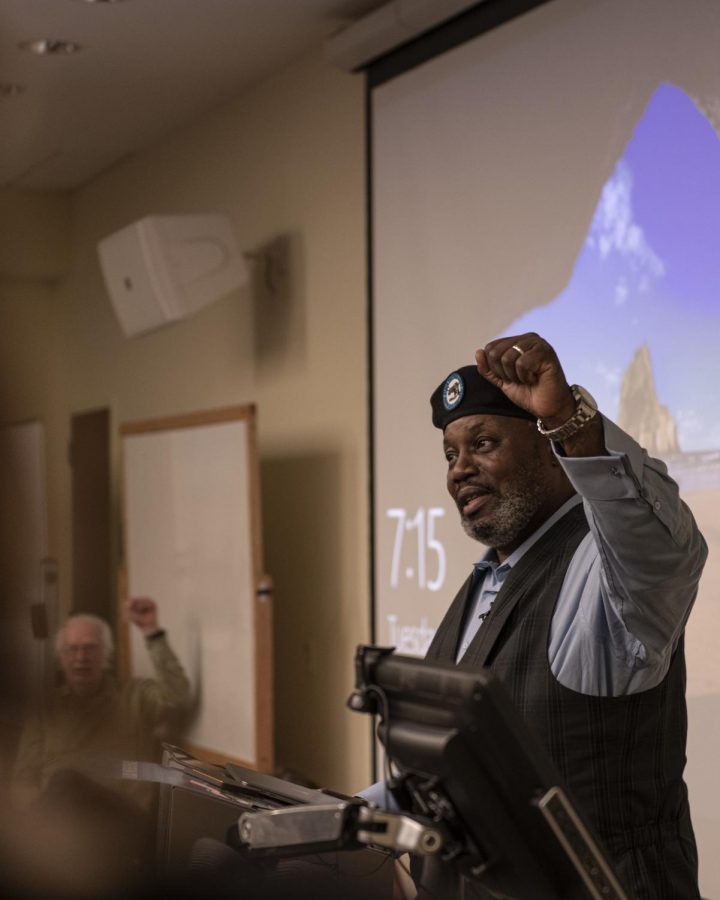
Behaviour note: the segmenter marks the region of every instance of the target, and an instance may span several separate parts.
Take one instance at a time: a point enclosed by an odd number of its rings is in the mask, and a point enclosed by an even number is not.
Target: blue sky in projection
[[[546,306],[534,309],[514,322],[504,334],[535,331],[547,337],[556,348],[570,381],[587,385],[609,417],[616,419],[622,375],[639,347],[646,343],[650,351],[658,397],[676,419],[680,446],[684,452],[720,448],[720,138],[686,93],[666,83],[656,90],[601,195],[585,241],[567,288]]]

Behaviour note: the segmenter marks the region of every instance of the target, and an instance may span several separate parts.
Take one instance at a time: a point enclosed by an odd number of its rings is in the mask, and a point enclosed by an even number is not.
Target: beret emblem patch
[[[451,410],[458,406],[464,395],[465,387],[463,378],[457,371],[448,376],[443,386],[443,390],[442,394],[444,406],[446,410]]]

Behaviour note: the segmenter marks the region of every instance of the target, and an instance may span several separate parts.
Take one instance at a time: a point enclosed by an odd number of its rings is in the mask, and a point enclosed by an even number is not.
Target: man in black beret
[[[428,651],[427,659],[488,667],[505,683],[522,715],[539,736],[606,849],[629,896],[637,900],[696,900],[698,896],[696,851],[683,775],[686,737],[684,630],[707,553],[705,542],[666,468],[600,412],[586,389],[568,383],[553,347],[535,333],[498,339],[476,352],[476,364],[453,371],[431,397],[433,424],[442,430],[448,486],[466,532],[488,548],[451,604]]]

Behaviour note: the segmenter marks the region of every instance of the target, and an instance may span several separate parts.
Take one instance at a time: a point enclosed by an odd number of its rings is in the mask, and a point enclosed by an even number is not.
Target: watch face
[[[583,387],[579,385],[573,385],[572,389],[578,400],[583,402],[594,410],[597,410],[598,404],[589,392]]]

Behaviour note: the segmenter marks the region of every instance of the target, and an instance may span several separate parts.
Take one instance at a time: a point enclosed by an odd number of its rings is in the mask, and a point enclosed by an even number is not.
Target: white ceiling
[[[65,190],[75,188],[115,162],[227,100],[324,41],[342,27],[382,4],[384,0],[122,0],[118,2],[88,3],[83,0],[0,0],[0,93],[8,83],[22,86],[20,94],[0,97],[0,186],[30,189]],[[20,42],[45,38],[78,42],[83,49],[73,55],[37,56],[18,48]]]

